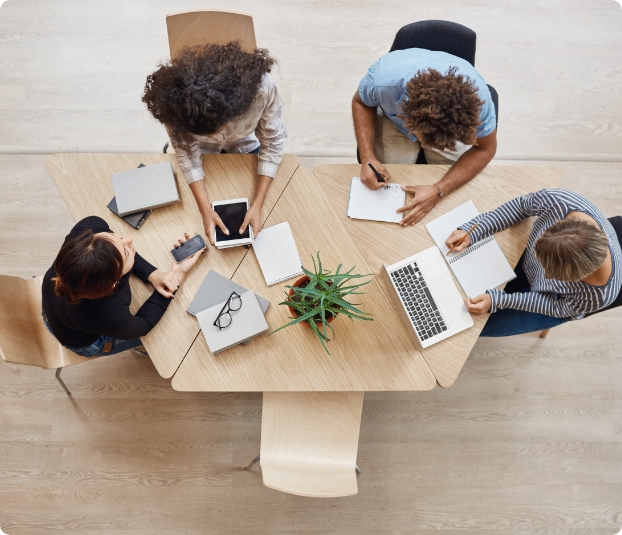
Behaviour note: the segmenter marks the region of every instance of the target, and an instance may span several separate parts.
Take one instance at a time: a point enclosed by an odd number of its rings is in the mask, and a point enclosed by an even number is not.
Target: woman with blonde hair
[[[480,215],[453,232],[446,241],[448,248],[458,242],[475,223],[480,225],[454,250],[459,251],[528,217],[536,216],[526,249],[516,268],[517,277],[506,285],[505,290],[490,289],[484,294],[468,299],[467,306],[472,314],[492,313],[481,336],[506,336],[547,329],[570,320],[577,320],[608,306],[618,297],[622,283],[622,253],[616,232],[605,216],[589,201],[577,193],[560,189],[547,189],[517,197],[492,211]]]

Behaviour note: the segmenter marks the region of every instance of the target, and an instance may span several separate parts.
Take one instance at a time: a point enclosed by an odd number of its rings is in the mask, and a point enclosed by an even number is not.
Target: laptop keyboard
[[[400,296],[421,340],[426,340],[448,329],[415,261],[410,264],[398,269],[391,273],[394,284]]]

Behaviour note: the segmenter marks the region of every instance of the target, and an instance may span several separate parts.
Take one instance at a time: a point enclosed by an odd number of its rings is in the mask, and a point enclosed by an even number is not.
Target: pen
[[[376,177],[378,182],[382,182],[383,183],[385,182],[384,178],[374,167],[371,163],[372,162],[368,162],[368,166],[371,168],[374,173]]]
[[[447,256],[457,247],[461,244],[464,240],[478,225],[478,223],[475,223],[475,224],[459,241],[453,245],[446,255]]]

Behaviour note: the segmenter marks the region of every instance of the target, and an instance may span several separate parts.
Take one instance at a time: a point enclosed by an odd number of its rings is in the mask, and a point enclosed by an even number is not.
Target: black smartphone
[[[206,248],[206,244],[201,236],[197,234],[193,237],[177,247],[171,250],[172,255],[177,263],[181,263],[182,262],[196,253]]]

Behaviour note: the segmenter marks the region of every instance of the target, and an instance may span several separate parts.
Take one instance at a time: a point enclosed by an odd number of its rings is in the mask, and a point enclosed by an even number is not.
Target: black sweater
[[[56,276],[54,264],[47,272],[43,280],[42,293],[43,310],[55,336],[63,345],[78,348],[90,345],[103,335],[122,340],[134,339],[146,335],[162,317],[171,301],[155,291],[133,316],[130,312],[131,294],[129,278],[132,273],[146,283],[149,275],[157,269],[136,252],[133,269],[121,278],[111,296],[94,300],[84,299],[76,305],[67,304],[55,294],[52,278]],[[93,233],[112,232],[105,220],[95,216],[90,216],[78,222],[66,237],[64,243],[78,236],[86,229],[91,229]]]

